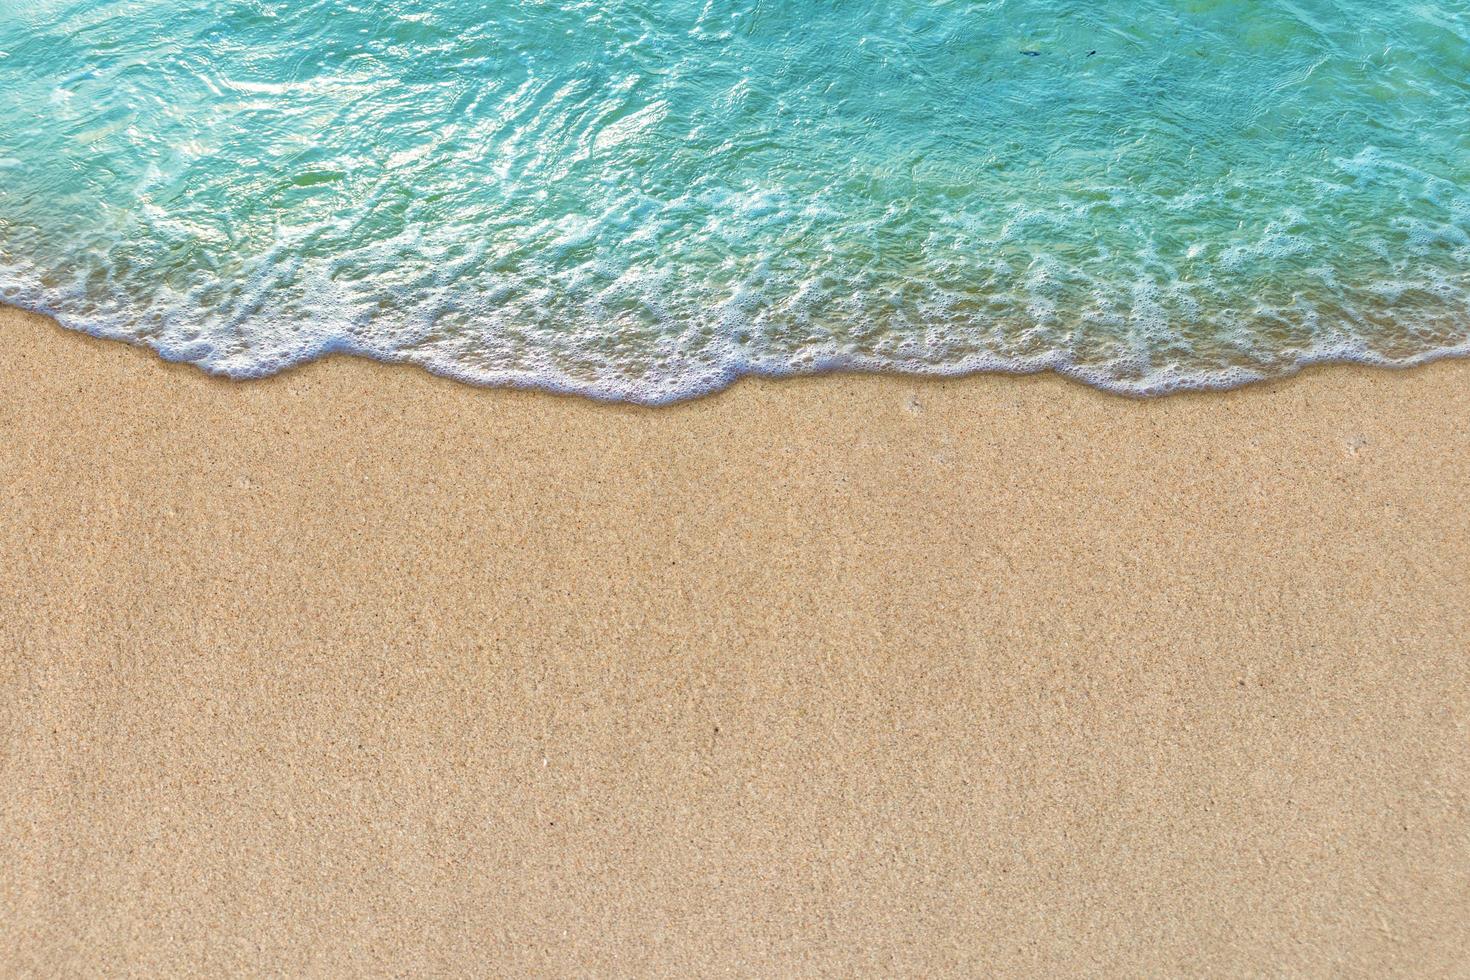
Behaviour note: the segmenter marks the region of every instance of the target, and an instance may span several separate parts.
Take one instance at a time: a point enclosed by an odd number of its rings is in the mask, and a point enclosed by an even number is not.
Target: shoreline
[[[659,410],[520,389],[476,388],[410,367],[336,354],[264,379],[236,382],[0,307],[0,599],[21,615],[0,617],[0,799],[0,972],[630,972],[646,974],[923,972],[1194,973],[1454,972],[1470,945],[1470,763],[1462,749],[1470,714],[1470,360],[1401,370],[1333,365],[1221,392],[1127,399],[1048,374],[929,379],[853,373],[738,383]]]
[[[301,360],[264,374],[254,372],[232,373],[169,354],[139,337],[111,337],[82,327],[65,326],[52,312],[0,302],[0,312],[41,318],[62,329],[102,342],[124,344],[144,351],[165,364],[191,367],[206,376],[234,383],[261,382],[335,357],[357,358],[387,367],[421,371],[434,377],[478,389],[511,390],[639,408],[666,408],[714,397],[745,381],[775,383],[837,377],[879,377],[908,383],[957,382],[984,376],[1020,379],[1046,375],[1114,397],[1144,401],[1181,395],[1206,395],[1231,392],[1258,385],[1286,382],[1312,370],[1340,368],[1398,371],[1411,370],[1450,360],[1470,360],[1470,338],[1455,346],[1434,349],[1400,360],[1357,354],[1314,352],[1278,375],[1237,368],[1235,376],[1169,382],[1160,388],[1124,384],[1092,369],[1057,363],[1047,357],[1024,363],[973,362],[931,370],[906,367],[863,358],[837,358],[811,369],[731,369],[693,391],[648,398],[606,393],[591,385],[556,379],[527,379],[516,373],[481,378],[454,367],[442,368],[426,361],[382,358],[339,340]]]

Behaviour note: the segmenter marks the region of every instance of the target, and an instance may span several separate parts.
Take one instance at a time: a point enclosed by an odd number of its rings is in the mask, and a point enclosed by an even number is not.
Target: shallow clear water
[[[1470,4],[1357,0],[866,2],[815,0],[389,0],[0,0],[0,300],[54,313],[68,326],[139,342],[221,374],[255,377],[336,349],[414,363],[473,382],[530,385],[650,403],[702,393],[746,372],[786,374],[840,367],[943,373],[1050,368],[1125,393],[1230,385],[1327,359],[1403,364],[1470,349]]]

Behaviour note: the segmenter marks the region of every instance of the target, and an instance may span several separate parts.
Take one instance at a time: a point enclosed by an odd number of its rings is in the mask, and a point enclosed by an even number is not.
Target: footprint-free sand
[[[41,975],[566,973],[664,975],[1083,973],[1453,975],[1470,965],[1470,361],[1404,371],[1333,367],[1237,391],[1135,402],[1043,375],[932,382],[869,375],[742,383],[717,396],[654,411],[452,383],[413,369],[335,357],[265,381],[234,384],[7,309],[0,324],[0,974]]]

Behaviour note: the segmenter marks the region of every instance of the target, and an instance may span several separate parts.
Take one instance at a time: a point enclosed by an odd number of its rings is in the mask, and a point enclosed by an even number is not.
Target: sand
[[[1403,371],[1331,368],[1231,393],[1132,402],[1051,377],[926,381],[854,376],[740,384],[717,397],[654,411],[455,384],[409,369],[337,357],[261,382],[231,383],[10,310],[0,317],[0,974],[33,975],[584,973],[654,975],[1057,973],[1467,975],[1470,955],[1470,361]]]

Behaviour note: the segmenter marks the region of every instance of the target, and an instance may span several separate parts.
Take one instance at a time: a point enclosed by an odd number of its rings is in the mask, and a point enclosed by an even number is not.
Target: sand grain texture
[[[232,384],[10,310],[0,317],[0,974],[36,975],[596,973],[654,975],[1063,973],[1467,975],[1470,958],[1470,362],[1399,372],[1336,368],[1228,394],[1132,402],[1051,378],[926,382],[872,376],[740,384],[720,396],[660,411],[460,386],[411,370],[338,357],[260,383]]]

